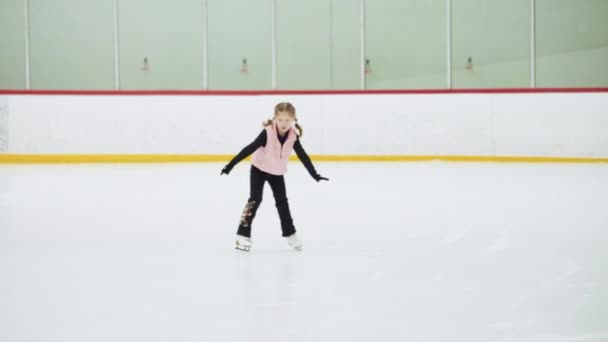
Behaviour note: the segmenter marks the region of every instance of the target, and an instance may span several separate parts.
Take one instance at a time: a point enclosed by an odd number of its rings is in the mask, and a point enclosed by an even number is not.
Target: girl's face
[[[284,134],[291,128],[294,121],[294,117],[288,112],[279,112],[275,115],[274,119],[277,124],[277,128],[278,128],[280,134],[282,135]]]

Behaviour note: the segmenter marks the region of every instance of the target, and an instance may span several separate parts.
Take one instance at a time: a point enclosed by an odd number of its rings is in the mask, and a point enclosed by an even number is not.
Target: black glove
[[[314,179],[318,182],[322,180],[329,181],[329,179],[318,174],[317,173],[314,177]]]
[[[220,175],[225,175],[223,174],[229,175],[230,172],[232,168],[232,166],[228,165],[226,165],[222,170]]]

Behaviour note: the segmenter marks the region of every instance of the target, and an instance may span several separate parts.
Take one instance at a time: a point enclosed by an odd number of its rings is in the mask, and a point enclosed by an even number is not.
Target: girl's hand
[[[315,175],[314,179],[318,182],[322,180],[329,181],[329,179],[325,177],[320,176],[322,175],[316,174],[318,175]]]

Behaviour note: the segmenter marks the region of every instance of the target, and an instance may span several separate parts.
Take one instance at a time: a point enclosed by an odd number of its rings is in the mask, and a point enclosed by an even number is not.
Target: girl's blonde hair
[[[290,114],[293,118],[295,122],[295,124],[296,132],[299,137],[302,137],[303,133],[303,128],[298,124],[296,116],[296,112],[295,108],[291,103],[287,102],[280,102],[282,103],[278,103],[275,107],[274,116],[276,117],[277,114],[281,112],[286,112]],[[263,126],[268,126],[272,124],[273,120],[274,119],[268,119],[263,122]]]

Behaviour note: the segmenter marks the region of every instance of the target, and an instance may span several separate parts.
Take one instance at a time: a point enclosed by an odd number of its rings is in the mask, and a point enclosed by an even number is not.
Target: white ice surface
[[[281,233],[274,201],[269,186],[253,226],[253,247],[250,254],[233,249],[235,231],[248,195],[248,163],[243,162],[228,176],[219,176],[222,164],[110,165],[0,165],[0,342],[265,341],[451,341],[482,342],[608,341],[608,165],[540,164],[412,163],[337,164],[317,163],[316,168],[332,181],[316,184],[299,163],[292,163],[286,177],[288,195],[296,227],[305,244],[303,253],[291,251]]]

